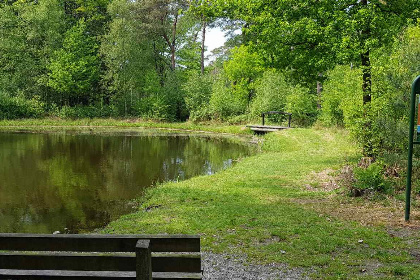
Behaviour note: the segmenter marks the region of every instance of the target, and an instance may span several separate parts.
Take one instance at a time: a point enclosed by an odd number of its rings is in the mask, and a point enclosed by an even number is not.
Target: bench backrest
[[[158,235],[122,235],[66,234],[26,234],[0,233],[0,250],[27,251],[66,251],[89,252],[135,252],[135,247],[138,240],[150,240],[152,252],[200,252],[200,235],[168,235],[164,234]]]
[[[136,266],[139,240],[150,240],[150,248],[148,243],[148,250],[152,252],[151,264],[153,272],[178,272],[197,273],[201,272],[200,243],[200,237],[196,235],[52,235],[30,234],[0,234],[0,251],[8,251],[0,253],[0,269],[52,270],[110,271],[136,271]]]

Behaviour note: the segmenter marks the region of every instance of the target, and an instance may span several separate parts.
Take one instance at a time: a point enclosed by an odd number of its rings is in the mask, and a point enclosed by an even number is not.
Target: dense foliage
[[[70,0],[0,1],[0,118],[15,118],[54,116],[68,118],[91,117],[136,117],[172,121],[189,119],[193,121],[218,120],[236,123],[258,121],[262,112],[274,110],[292,112],[294,125],[310,125],[316,122],[330,126],[343,126],[349,129],[362,145],[366,155],[373,156],[386,152],[402,151],[405,147],[409,85],[420,71],[419,56],[420,28],[418,22],[420,0],[330,1],[292,0],[282,1],[135,0],[96,0],[92,1]],[[206,64],[204,58],[206,34],[210,28],[216,26],[227,31],[229,38],[224,47],[214,51],[216,60]],[[275,118],[267,121],[274,123],[283,121]]]

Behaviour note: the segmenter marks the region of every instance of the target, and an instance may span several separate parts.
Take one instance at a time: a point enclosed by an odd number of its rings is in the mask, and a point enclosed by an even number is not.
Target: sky
[[[221,46],[225,43],[225,34],[220,28],[216,27],[216,28],[209,29],[206,35],[206,39],[205,46],[206,44],[208,50],[208,54],[210,54],[210,51]]]
[[[216,48],[223,46],[226,40],[225,35],[225,33],[218,27],[214,28],[212,28],[207,30],[205,44],[207,48],[207,52],[206,50],[205,55],[207,57],[212,54],[210,52]],[[211,61],[207,60],[206,63],[207,64]]]

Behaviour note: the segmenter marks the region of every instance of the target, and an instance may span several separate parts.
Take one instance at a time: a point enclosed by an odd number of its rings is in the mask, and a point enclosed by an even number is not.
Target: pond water
[[[251,147],[237,141],[233,142],[225,138],[206,137],[200,136],[128,134],[127,133],[109,134],[63,132],[57,133],[30,133],[0,132],[0,232],[16,232],[49,233],[67,228],[68,232],[75,233],[101,227],[122,215],[137,210],[137,205],[134,199],[140,196],[146,188],[158,182],[180,180],[203,174],[212,174],[217,171],[231,166],[234,160],[249,155],[252,151]]]

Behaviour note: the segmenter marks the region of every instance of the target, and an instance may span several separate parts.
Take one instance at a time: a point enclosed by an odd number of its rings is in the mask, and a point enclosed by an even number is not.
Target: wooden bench
[[[200,237],[188,235],[74,235],[8,234],[0,234],[0,279],[130,279],[145,280],[158,279],[162,280],[187,279],[202,279],[200,247]]]

